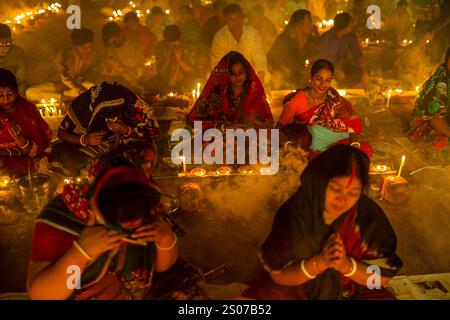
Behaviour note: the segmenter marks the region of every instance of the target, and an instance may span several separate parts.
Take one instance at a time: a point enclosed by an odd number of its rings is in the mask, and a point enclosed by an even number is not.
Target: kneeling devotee
[[[397,242],[395,232],[384,212],[376,203],[363,193],[369,182],[369,158],[361,151],[348,145],[337,145],[324,152],[311,161],[301,175],[301,186],[295,194],[281,206],[274,219],[271,232],[260,249],[260,259],[267,272],[242,295],[247,298],[262,299],[334,300],[339,299],[395,299],[394,295],[384,288],[403,265],[396,253]]]
[[[95,85],[94,83],[100,75],[99,72],[97,56],[93,48],[94,36],[92,31],[85,28],[72,30],[71,37],[72,47],[63,50],[58,54],[57,59],[59,74],[59,81],[39,84],[28,88],[26,93],[28,98],[33,101],[41,101],[41,99],[45,99],[66,97],[72,99],[76,97],[90,88]]]
[[[160,203],[160,193],[157,188],[140,169],[121,158],[106,156],[93,162],[89,171],[91,175],[80,183],[66,185],[63,194],[55,198],[45,207],[36,220],[33,234],[31,260],[29,264],[27,282],[28,293],[31,299],[61,300],[65,299],[88,300],[109,300],[152,299],[158,300],[193,299],[204,299],[205,295],[202,287],[203,279],[199,270],[179,257],[178,236],[183,235],[183,231],[175,220],[165,213]],[[75,278],[78,272],[80,284]]]
[[[309,157],[311,158],[324,151],[331,146],[335,144],[351,144],[362,149],[371,157],[372,149],[369,144],[361,142],[359,134],[362,132],[362,122],[353,108],[350,102],[340,95],[335,89],[330,86],[334,76],[334,65],[329,61],[321,59],[315,61],[311,69],[311,78],[309,86],[290,94],[285,98],[283,103],[284,107],[277,126],[280,128],[283,136],[282,141],[287,139],[293,142],[309,152]]]
[[[219,63],[213,70],[204,88],[187,117],[187,122],[191,125],[196,121],[202,121],[203,128],[211,128],[215,127],[220,129],[229,126],[245,128],[271,128],[273,123],[273,119],[263,86],[254,69],[242,54],[232,51],[223,57]]]
[[[425,152],[429,154],[434,161],[446,163],[450,163],[450,151],[449,147],[450,131],[450,97],[449,93],[450,83],[450,48],[448,48],[445,56],[444,63],[437,68],[434,73],[425,83],[417,98],[414,110],[415,119],[413,121],[412,126],[408,134],[410,140],[422,144]]]
[[[34,171],[38,160],[45,156],[45,151],[51,139],[51,131],[48,125],[41,116],[36,106],[23,97],[19,95],[17,82],[15,76],[11,71],[0,68],[0,167],[9,175],[19,177],[23,176],[29,172],[29,170]]]
[[[122,152],[123,155],[135,163],[146,167],[151,163],[154,157],[153,138],[159,134],[158,124],[151,107],[144,102],[141,98],[125,87],[117,83],[104,82],[79,96],[69,105],[68,113],[62,122],[58,130],[58,136],[62,141],[53,147],[52,154],[52,170],[57,173],[69,175],[74,173],[90,159],[112,151]]]

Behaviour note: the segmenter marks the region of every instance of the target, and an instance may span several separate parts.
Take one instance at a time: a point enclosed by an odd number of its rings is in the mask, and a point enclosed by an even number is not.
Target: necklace
[[[321,97],[320,98],[316,98],[312,95],[311,86],[308,87],[309,98],[315,103],[313,104],[319,104],[317,103],[324,101],[325,99],[325,95],[327,94],[325,94]]]

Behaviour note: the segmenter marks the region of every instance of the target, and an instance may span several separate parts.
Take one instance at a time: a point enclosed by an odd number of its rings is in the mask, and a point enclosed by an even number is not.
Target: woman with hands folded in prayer
[[[396,236],[387,218],[380,207],[362,192],[369,182],[369,158],[360,150],[347,145],[336,145],[325,151],[312,160],[301,175],[301,188],[278,210],[273,223],[272,230],[262,247],[260,254],[261,261],[267,272],[262,279],[244,293],[243,297],[261,299],[393,299],[392,295],[383,288],[402,266],[402,262],[396,254]],[[367,272],[369,266],[380,271],[379,278],[379,288],[368,288],[369,277],[378,276]]]

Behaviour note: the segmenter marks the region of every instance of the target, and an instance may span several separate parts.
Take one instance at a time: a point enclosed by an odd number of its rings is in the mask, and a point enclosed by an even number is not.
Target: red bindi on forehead
[[[350,189],[356,177],[356,164],[354,160],[352,164],[351,175],[347,185],[345,189],[348,190]]]

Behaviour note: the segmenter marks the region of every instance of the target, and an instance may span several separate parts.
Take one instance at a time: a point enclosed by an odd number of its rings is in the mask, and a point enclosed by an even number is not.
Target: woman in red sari
[[[250,64],[240,52],[231,51],[227,55],[223,57],[210,76],[199,98],[194,105],[187,117],[187,122],[192,126],[194,121],[202,121],[202,125],[204,129],[215,127],[222,128],[229,126],[247,128],[245,127],[262,128],[271,128],[273,123],[273,119],[271,111],[267,101],[265,92],[261,82]]]
[[[363,193],[369,182],[369,159],[361,150],[345,145],[335,145],[319,155],[311,161],[301,175],[301,187],[287,202],[282,205],[275,216],[271,232],[260,249],[260,259],[267,272],[258,282],[244,293],[243,297],[258,299],[317,299],[324,300],[347,299],[396,299],[393,295],[384,288],[389,281],[399,270],[404,265],[396,253],[396,235],[388,219],[381,208],[371,199]]]
[[[51,139],[51,131],[48,125],[42,118],[36,106],[18,94],[17,82],[15,77],[11,71],[4,69],[0,69],[0,162],[2,169],[6,169],[7,173],[16,177],[20,177],[28,173],[28,168],[33,171],[35,170],[35,160],[41,158],[45,155],[45,151]]]
[[[92,161],[87,176],[66,185],[62,194],[51,200],[35,221],[27,280],[28,293],[31,299],[59,300],[64,299],[88,300],[161,299],[195,299],[205,298],[202,285],[203,277],[196,267],[179,257],[178,237],[184,235],[184,231],[174,219],[166,213],[160,202],[161,195],[158,187],[145,175],[144,171],[120,156],[111,153]],[[79,287],[70,286],[70,267],[79,266]]]
[[[358,136],[362,131],[362,122],[353,108],[350,102],[340,96],[336,90],[330,86],[334,76],[334,65],[330,62],[323,59],[319,59],[313,65],[311,69],[311,75],[310,86],[300,89],[286,97],[283,102],[284,108],[278,122],[278,127],[288,139],[293,140],[305,149],[310,151],[310,159],[329,147],[338,143],[349,144],[360,148],[371,157],[372,151],[370,145],[358,142]]]

